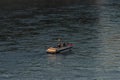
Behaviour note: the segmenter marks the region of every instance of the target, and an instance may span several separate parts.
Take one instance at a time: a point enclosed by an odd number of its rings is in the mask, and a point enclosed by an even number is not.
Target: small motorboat
[[[70,51],[73,46],[73,44],[69,43],[68,44],[60,46],[54,47],[49,47],[46,51],[47,53],[51,53],[55,54],[56,53],[60,53],[68,51]]]

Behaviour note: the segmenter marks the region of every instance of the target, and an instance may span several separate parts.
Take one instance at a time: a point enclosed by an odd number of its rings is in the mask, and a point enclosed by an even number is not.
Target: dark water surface
[[[0,17],[0,80],[119,80],[120,78],[120,21],[120,4],[119,6],[120,1],[116,0],[102,0],[97,2],[93,5],[81,5],[71,6],[56,8],[50,8],[42,10],[36,7],[28,9],[29,8],[18,10],[1,10]],[[60,54],[54,55],[50,54],[46,54],[45,50],[48,46],[53,45],[58,37],[62,37],[66,42],[70,42],[75,45],[72,51],[64,54]]]

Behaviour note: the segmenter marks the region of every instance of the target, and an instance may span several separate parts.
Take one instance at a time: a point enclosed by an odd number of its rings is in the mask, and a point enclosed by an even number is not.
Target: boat
[[[57,54],[55,53],[60,53],[68,51],[70,51],[73,46],[73,44],[69,43],[66,45],[54,47],[50,47],[45,51],[48,53]]]

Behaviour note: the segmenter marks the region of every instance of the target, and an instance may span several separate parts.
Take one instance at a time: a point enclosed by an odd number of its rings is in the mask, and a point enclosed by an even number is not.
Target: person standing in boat
[[[57,47],[59,47],[60,48],[62,44],[62,41],[59,37]]]
[[[63,42],[62,41],[59,37],[58,41],[58,45],[56,45],[60,48],[61,47],[65,47],[67,45],[65,44],[67,43]]]

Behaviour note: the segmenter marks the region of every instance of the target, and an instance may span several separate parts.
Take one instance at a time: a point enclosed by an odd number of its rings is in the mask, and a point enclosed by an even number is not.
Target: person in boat
[[[58,48],[65,47],[67,45],[64,43],[59,43],[57,46]]]
[[[59,48],[67,46],[67,43],[63,42],[59,37],[58,42],[57,48],[58,47]]]
[[[60,48],[61,47],[61,43],[62,43],[61,39],[59,37],[57,47]]]
[[[63,47],[67,46],[65,42],[63,43]]]
[[[61,44],[58,44],[57,47],[60,48],[61,46]]]

